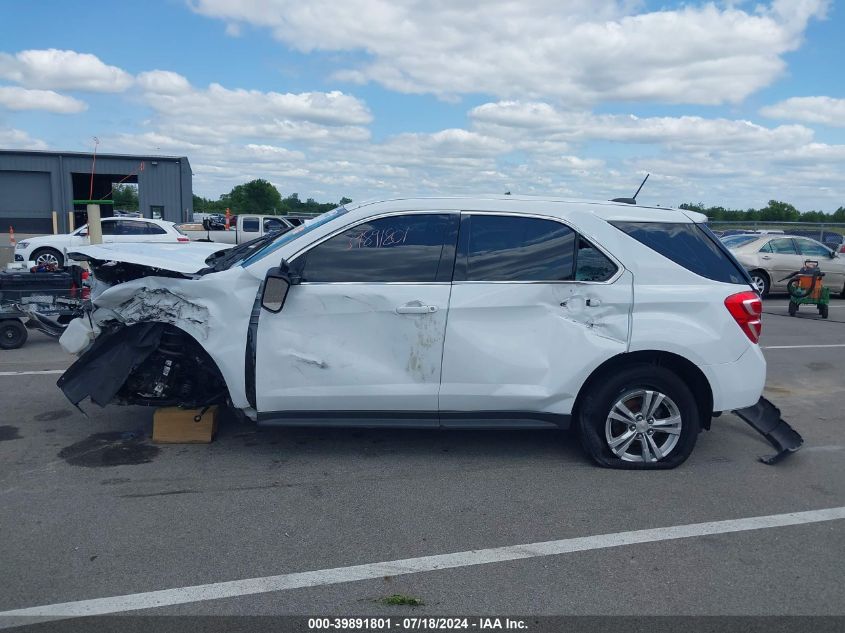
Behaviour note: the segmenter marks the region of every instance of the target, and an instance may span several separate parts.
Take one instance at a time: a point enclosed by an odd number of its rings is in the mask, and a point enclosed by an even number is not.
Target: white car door
[[[291,286],[283,309],[277,315],[262,309],[258,321],[256,353],[256,403],[260,421],[272,419],[277,423],[305,423],[313,419],[351,421],[369,425],[400,418],[415,425],[436,426],[443,345],[459,216],[455,213],[408,212],[372,219],[351,226],[310,248],[290,262],[291,274],[302,282]]]
[[[586,376],[603,361],[628,349],[633,286],[631,273],[557,219],[503,214],[463,213],[443,357],[443,374],[439,402],[443,426],[495,426],[498,420],[545,424],[564,421]]]

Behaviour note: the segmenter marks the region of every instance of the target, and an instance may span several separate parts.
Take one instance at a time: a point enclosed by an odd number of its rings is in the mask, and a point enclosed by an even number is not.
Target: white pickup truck
[[[230,230],[219,229],[219,223],[206,220],[202,223],[189,223],[177,225],[178,230],[193,241],[199,241],[223,243],[232,245],[244,243],[269,233],[286,232],[295,225],[282,216],[273,215],[243,214],[231,216]]]

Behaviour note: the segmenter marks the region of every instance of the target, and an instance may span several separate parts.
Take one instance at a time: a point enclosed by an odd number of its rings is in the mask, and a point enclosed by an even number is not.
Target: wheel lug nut
[[[648,434],[649,436],[653,435],[654,431],[653,429],[649,429],[648,432]]]
[[[636,430],[636,426],[634,425],[630,425],[628,430],[632,432]]]

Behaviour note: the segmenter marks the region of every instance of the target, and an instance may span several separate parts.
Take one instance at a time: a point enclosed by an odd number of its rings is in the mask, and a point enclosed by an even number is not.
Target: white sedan
[[[161,220],[122,216],[101,219],[103,243],[148,242],[186,243],[191,240],[176,228],[173,222]],[[16,244],[14,260],[18,262],[32,261],[37,265],[53,264],[59,267],[64,267],[67,253],[71,249],[89,245],[88,228],[87,224],[68,234],[48,235],[24,239]]]

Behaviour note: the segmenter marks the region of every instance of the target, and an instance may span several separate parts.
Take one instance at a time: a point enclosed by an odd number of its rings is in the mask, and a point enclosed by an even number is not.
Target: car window
[[[573,276],[576,234],[572,229],[557,221],[528,217],[474,214],[466,215],[461,227],[461,234],[455,273],[455,281],[556,281],[571,280]]]
[[[312,248],[293,262],[290,269],[301,276],[303,282],[425,282],[447,281],[451,278],[458,219],[457,214],[411,214],[382,218],[359,224]]]
[[[772,239],[769,243],[773,253],[794,255],[798,254],[795,248],[793,240],[789,238],[783,238],[781,239]]]
[[[145,222],[145,233],[149,235],[155,235],[166,234],[167,232],[164,228],[158,225],[151,222]]]
[[[263,223],[264,231],[266,233],[283,230],[288,227],[281,220],[270,218],[266,218]]]
[[[135,236],[147,234],[147,222],[119,221],[116,222],[117,225],[116,234],[128,236]]]
[[[748,244],[756,240],[760,236],[754,235],[733,235],[721,238],[722,243],[729,248],[738,248],[743,245]]]
[[[774,252],[772,249],[771,244],[767,242],[759,249],[759,252],[773,253]]]
[[[260,223],[259,218],[250,217],[248,218],[244,218],[242,224],[242,230],[245,232],[258,232],[260,227]]]
[[[118,220],[101,220],[101,229],[102,235],[116,235],[118,232]]]
[[[726,283],[743,284],[750,283],[750,279],[745,271],[728,250],[706,226],[692,223],[640,222],[611,222],[611,224],[653,250],[696,274],[709,279]]]
[[[600,251],[583,237],[579,237],[578,244],[578,250],[576,255],[575,276],[575,280],[580,281],[607,281],[617,272],[617,266]]]
[[[794,241],[797,242],[799,248],[802,255],[826,257],[830,257],[830,251],[822,245],[812,241],[804,239],[798,239]]]

